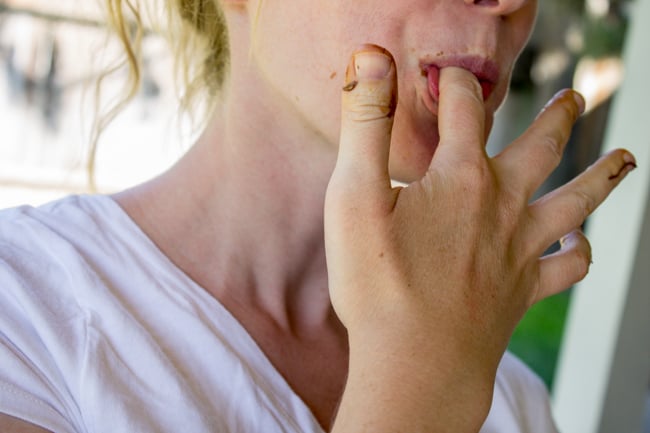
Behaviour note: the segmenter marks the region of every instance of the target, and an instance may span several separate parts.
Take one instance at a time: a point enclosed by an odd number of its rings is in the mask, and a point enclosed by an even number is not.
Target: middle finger
[[[516,140],[494,158],[493,162],[503,171],[513,184],[525,194],[526,199],[529,199],[542,183],[559,164],[562,158],[566,144],[570,136],[572,128],[577,119],[584,110],[584,101],[581,95],[571,89],[566,89],[557,93],[547,104],[529,128]]]

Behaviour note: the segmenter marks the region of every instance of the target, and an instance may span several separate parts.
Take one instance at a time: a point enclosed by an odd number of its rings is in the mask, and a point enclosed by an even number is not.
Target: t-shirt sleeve
[[[24,249],[5,238],[0,243],[0,412],[26,421],[57,433],[69,433],[83,431],[81,416],[73,398],[73,385],[66,378],[75,364],[62,345],[79,345],[81,335],[78,318],[74,313],[74,306],[65,306],[67,299],[56,294],[51,288],[56,287],[63,277],[48,258]]]
[[[0,396],[0,412],[13,416],[39,426],[56,433],[71,433],[76,431],[72,425],[65,417],[65,407],[57,397],[57,390],[43,378],[42,372],[38,371],[33,364],[26,360],[12,344],[7,342],[4,336],[0,341]]]
[[[554,422],[551,410],[549,394],[545,385],[537,375],[521,361],[507,351],[500,363],[497,373],[493,401],[490,413],[480,433],[559,433]]]

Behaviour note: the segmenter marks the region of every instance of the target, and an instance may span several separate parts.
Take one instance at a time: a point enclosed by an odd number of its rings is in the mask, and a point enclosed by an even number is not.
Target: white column
[[[587,231],[592,244],[594,264],[588,277],[577,287],[572,300],[554,387],[554,409],[560,431],[564,433],[641,433],[644,408],[650,377],[650,0],[637,0],[634,6],[631,25],[628,31],[625,55],[626,73],[624,82],[613,105],[605,141],[605,151],[620,147],[629,148],[637,158],[638,166],[589,221]]]

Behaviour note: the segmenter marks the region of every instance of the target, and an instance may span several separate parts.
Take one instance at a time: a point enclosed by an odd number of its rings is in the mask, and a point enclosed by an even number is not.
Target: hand
[[[325,209],[326,247],[331,298],[335,309],[350,335],[350,375],[345,395],[358,393],[366,402],[387,402],[384,392],[395,394],[394,401],[371,422],[372,428],[389,425],[394,414],[403,414],[393,427],[401,427],[420,412],[420,427],[440,425],[451,431],[477,431],[488,411],[496,368],[516,324],[531,305],[574,284],[586,275],[591,259],[589,243],[577,228],[635,165],[632,155],[621,149],[607,154],[573,181],[530,204],[532,194],[559,163],[572,128],[585,105],[580,95],[568,89],[555,96],[524,134],[494,159],[485,155],[485,115],[481,87],[473,74],[458,68],[447,68],[441,71],[439,115],[440,142],[425,177],[403,188],[391,188],[388,159],[396,97],[396,69],[390,54],[376,46],[365,46],[355,54],[348,70],[342,101],[342,125],[338,160],[328,188]],[[350,409],[362,403],[376,411],[376,405],[344,397],[344,420],[360,414]],[[562,248],[552,255],[540,257],[551,244],[562,237]],[[457,418],[470,406],[481,416],[469,421]],[[403,413],[393,407],[407,400]]]

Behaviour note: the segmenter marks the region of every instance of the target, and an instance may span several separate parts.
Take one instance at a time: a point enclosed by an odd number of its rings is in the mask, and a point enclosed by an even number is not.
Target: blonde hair
[[[137,94],[141,86],[142,42],[148,32],[156,32],[166,37],[173,51],[175,62],[175,74],[178,86],[182,111],[191,117],[197,128],[202,128],[214,108],[219,92],[225,80],[229,58],[227,29],[224,16],[217,0],[103,0],[106,11],[107,24],[122,45],[124,57],[100,75],[95,91],[95,121],[93,126],[87,165],[90,190],[96,189],[94,174],[98,141],[102,132]],[[122,98],[106,108],[100,108],[102,83],[108,77],[125,69],[129,72]]]

